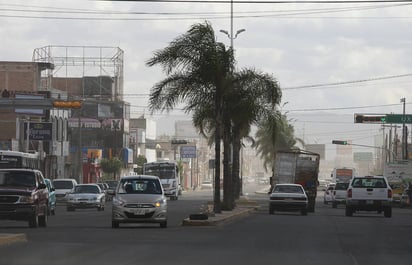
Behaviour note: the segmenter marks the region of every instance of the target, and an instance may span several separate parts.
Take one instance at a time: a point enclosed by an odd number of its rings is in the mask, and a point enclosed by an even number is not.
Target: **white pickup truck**
[[[387,179],[383,176],[365,176],[363,177],[353,177],[350,182],[349,186],[347,190],[346,208],[345,215],[348,216],[352,216],[354,212],[359,211],[376,211],[379,213],[384,212],[384,216],[390,218],[392,215],[392,190],[388,183]]]

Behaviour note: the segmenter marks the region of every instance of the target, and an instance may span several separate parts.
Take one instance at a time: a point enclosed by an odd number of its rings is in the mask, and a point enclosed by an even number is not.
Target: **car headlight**
[[[20,198],[20,202],[23,203],[34,203],[34,198],[31,196],[21,196]]]
[[[156,201],[154,205],[156,206],[154,207],[160,207],[165,204],[166,204],[167,200],[166,202],[166,199],[162,199],[157,201]]]
[[[115,197],[114,197],[112,202],[113,204],[113,205],[117,206],[121,206],[125,204],[125,202],[119,198]]]

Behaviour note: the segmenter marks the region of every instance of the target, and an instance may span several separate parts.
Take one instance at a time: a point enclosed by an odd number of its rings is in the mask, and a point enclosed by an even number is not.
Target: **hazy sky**
[[[352,115],[356,113],[402,113],[401,98],[406,97],[406,113],[411,108],[412,96],[412,45],[411,31],[412,27],[412,3],[341,3],[325,4],[299,3],[294,4],[256,3],[240,3],[235,1],[233,5],[233,30],[246,29],[233,40],[239,68],[250,67],[271,74],[278,80],[283,90],[283,103],[287,103],[283,108],[292,117],[300,116],[294,121],[298,131],[307,135],[316,134],[313,128],[322,128],[322,121],[307,120],[301,117],[317,112]],[[33,49],[49,45],[86,46],[103,46],[118,47],[124,50],[124,99],[132,104],[132,115],[147,114],[147,100],[150,89],[156,82],[165,77],[158,67],[148,68],[145,64],[155,50],[164,48],[175,38],[185,33],[193,24],[208,21],[212,24],[218,41],[230,46],[230,39],[218,30],[230,30],[230,3],[211,3],[206,0],[201,3],[127,2],[72,0],[47,1],[0,0],[0,61],[31,61]],[[376,127],[368,127],[363,126],[353,130],[364,131],[364,137],[380,132]],[[329,127],[322,133],[335,135],[333,122],[329,122]],[[172,117],[184,119],[183,115],[173,112]],[[166,115],[157,113],[153,117],[158,120]],[[351,123],[351,119],[340,124]],[[312,141],[330,141],[316,139]]]

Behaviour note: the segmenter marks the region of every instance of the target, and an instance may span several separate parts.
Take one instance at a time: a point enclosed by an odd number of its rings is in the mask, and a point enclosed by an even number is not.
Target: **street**
[[[249,193],[249,197],[257,200],[261,207],[252,214],[218,226],[185,227],[180,224],[189,214],[197,212],[200,206],[212,198],[212,191],[186,192],[178,201],[169,201],[169,224],[165,230],[154,224],[121,225],[119,229],[111,229],[111,207],[108,201],[105,211],[89,210],[78,210],[68,213],[62,205],[58,207],[56,216],[51,216],[47,228],[30,229],[25,222],[0,221],[0,233],[26,233],[28,242],[9,245],[0,247],[0,265],[52,264],[56,265],[77,264],[120,264],[205,264],[271,264],[294,265],[303,264],[314,265],[339,264],[376,265],[385,264],[410,265],[412,258],[412,209],[394,208],[393,218],[384,218],[382,214],[370,213],[358,213],[351,217],[345,217],[344,206],[340,205],[334,210],[331,205],[323,205],[323,193],[319,192],[315,213],[309,213],[307,217],[296,213],[283,213],[277,212],[273,215],[268,215],[267,195]]]

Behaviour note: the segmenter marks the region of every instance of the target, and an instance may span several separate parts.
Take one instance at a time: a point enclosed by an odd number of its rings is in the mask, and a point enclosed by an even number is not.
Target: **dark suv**
[[[39,170],[27,169],[0,169],[0,219],[7,220],[19,220],[28,221],[29,227],[47,226],[48,191],[42,174]]]

